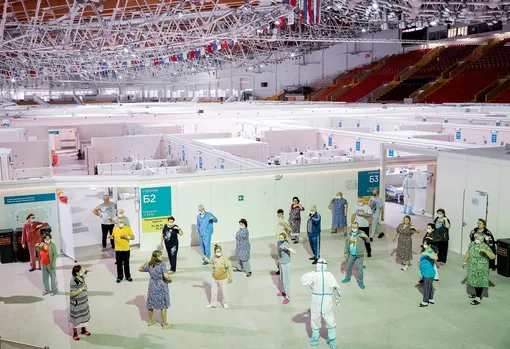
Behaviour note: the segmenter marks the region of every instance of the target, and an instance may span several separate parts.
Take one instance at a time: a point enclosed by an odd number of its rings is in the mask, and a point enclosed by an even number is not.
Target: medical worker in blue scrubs
[[[328,330],[328,338],[327,342],[331,349],[337,349],[336,332],[336,325],[333,310],[333,301],[339,306],[340,294],[340,287],[336,279],[333,274],[327,271],[327,262],[324,258],[320,258],[317,262],[315,272],[309,272],[301,277],[301,281],[302,285],[312,288],[311,313],[311,320],[312,336],[309,343],[313,346],[317,346],[320,335],[321,321],[321,317],[324,318],[325,325]]]
[[[317,210],[316,206],[312,204],[310,211],[309,218],[307,222],[307,232],[311,250],[314,256],[309,259],[313,260],[312,264],[317,264],[317,262],[320,257],[320,243],[321,221],[321,217]]]
[[[207,256],[207,260],[209,260],[211,256],[210,249],[211,242],[211,238],[213,233],[213,224],[218,222],[218,220],[212,213],[206,212],[203,204],[198,206],[199,213],[197,216],[197,222],[196,226],[199,234],[200,239],[200,243],[203,255]],[[203,261],[203,265],[210,264],[206,261]]]

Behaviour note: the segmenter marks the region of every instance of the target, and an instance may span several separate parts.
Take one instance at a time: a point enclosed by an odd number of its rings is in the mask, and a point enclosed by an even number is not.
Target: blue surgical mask
[[[35,222],[36,221],[34,217],[32,217],[28,220],[30,220],[30,222]]]
[[[280,242],[284,242],[286,240],[282,239],[279,239]]]

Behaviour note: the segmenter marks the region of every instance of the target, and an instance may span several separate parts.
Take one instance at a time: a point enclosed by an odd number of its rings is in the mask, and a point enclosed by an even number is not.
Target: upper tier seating
[[[444,71],[458,62],[466,58],[478,46],[474,45],[453,45],[442,50],[436,58],[430,61],[406,80],[377,99],[379,101],[397,101],[401,102],[404,98],[408,98],[411,94],[430,82],[436,80]]]
[[[413,74],[412,78],[416,79],[423,78],[436,78],[440,76],[444,71],[456,63],[464,59],[473,52],[477,45],[455,45],[453,46],[449,46],[439,53],[438,57],[432,60],[425,65],[418,71],[414,74]]]
[[[508,88],[495,98],[492,102],[493,103],[510,103],[510,88]]]
[[[419,89],[428,83],[435,80],[435,78],[419,78],[417,79],[413,78],[405,80],[383,95],[378,98],[377,101],[398,101],[400,102],[407,98],[415,91]]]
[[[371,72],[373,73],[344,94],[334,99],[334,101],[352,102],[356,102],[367,95],[378,87],[393,80],[395,76],[405,68],[415,64],[430,50],[419,50],[393,56],[381,69]]]
[[[472,100],[476,94],[493,82],[497,79],[506,75],[510,72],[510,46],[505,46],[508,39],[488,49],[486,53],[477,60],[470,64],[462,71],[423,100],[422,103],[445,103],[466,102]]]
[[[355,78],[361,74],[375,66],[376,62],[352,69],[342,80],[338,82],[315,98],[315,101],[327,101],[327,97],[338,90],[344,86],[348,85],[353,82],[354,78]]]

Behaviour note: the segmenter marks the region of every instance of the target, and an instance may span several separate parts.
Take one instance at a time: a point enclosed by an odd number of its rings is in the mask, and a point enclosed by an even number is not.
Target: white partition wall
[[[58,206],[58,213],[60,229],[61,232],[60,237],[60,242],[62,253],[74,260],[76,260],[74,240],[73,224],[72,220],[71,205],[59,201]]]
[[[504,161],[504,157],[510,156],[501,154],[501,148],[488,148],[456,153],[440,153],[438,158],[435,209],[443,208],[451,220],[450,239],[449,249],[459,253],[465,253],[467,246],[467,236],[472,229],[476,227],[478,218],[487,218],[487,227],[493,234],[496,239],[510,237],[508,230],[510,223],[507,200],[510,194],[510,185],[507,179],[510,178],[510,158]],[[475,193],[482,193],[487,195],[487,208],[483,207],[482,201],[477,198]],[[492,152],[493,158],[481,157],[483,153],[489,156]],[[471,205],[479,205],[477,210],[472,209]],[[479,155],[481,156],[470,155],[469,153]]]
[[[281,169],[281,175],[276,175],[277,171],[264,171],[257,173],[218,174],[184,180],[180,179],[170,179],[164,183],[172,187],[172,214],[176,219],[176,223],[184,230],[184,235],[180,240],[181,246],[198,245],[198,237],[196,233],[196,217],[198,213],[197,207],[201,204],[218,218],[218,223],[214,225],[213,243],[234,240],[239,227],[238,223],[241,218],[247,219],[251,238],[275,236],[276,212],[280,207],[288,215],[293,196],[297,196],[306,209],[302,214],[302,232],[306,234],[306,222],[310,205],[316,205],[322,217],[322,230],[330,229],[332,222],[332,214],[328,203],[337,191],[342,191],[346,199],[352,204],[356,201],[357,193],[356,182],[358,178],[358,169],[354,169],[352,164],[334,166],[327,165],[316,166],[315,169],[293,168]],[[153,250],[160,241],[160,233],[141,233],[140,248],[144,250]],[[145,187],[150,186],[151,181],[147,181]],[[360,163],[355,167],[364,167]],[[342,166],[347,169],[338,170]]]

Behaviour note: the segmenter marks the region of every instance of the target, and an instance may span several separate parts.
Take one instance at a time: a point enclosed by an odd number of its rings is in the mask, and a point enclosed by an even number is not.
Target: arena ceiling
[[[267,62],[282,61],[286,59],[298,59],[305,53],[321,49],[337,42],[399,42],[395,40],[360,39],[364,33],[400,27],[429,26],[459,23],[507,21],[510,8],[510,1],[486,0],[462,1],[395,0],[256,0],[249,1],[235,0],[0,0],[0,78],[12,83],[30,78],[43,82],[47,80],[62,81],[109,81],[149,79],[208,71],[229,67],[250,67]],[[302,9],[306,6],[314,9],[313,14],[303,21]]]

